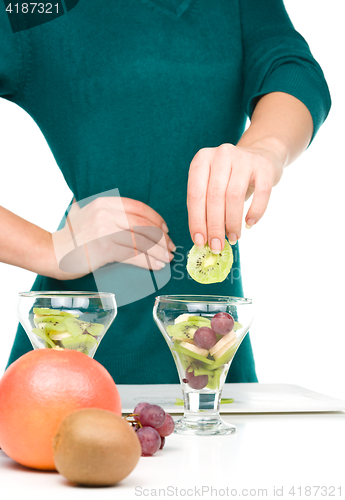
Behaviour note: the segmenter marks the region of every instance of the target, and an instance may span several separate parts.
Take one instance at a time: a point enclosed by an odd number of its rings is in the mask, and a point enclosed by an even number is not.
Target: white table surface
[[[236,425],[237,434],[221,437],[187,437],[173,434],[167,438],[165,448],[152,457],[142,457],[133,472],[115,487],[101,488],[87,488],[71,486],[61,475],[53,472],[43,472],[27,469],[17,464],[0,451],[0,498],[5,499],[20,495],[24,499],[89,499],[170,498],[233,498],[244,496],[255,498],[276,498],[281,491],[276,488],[284,488],[280,498],[345,498],[345,412],[305,412],[300,413],[263,414],[223,414],[223,419]],[[294,485],[295,496],[288,493]],[[304,488],[311,486],[311,496]],[[329,488],[316,491],[317,486]]]
[[[231,383],[223,385],[222,398],[230,398],[234,401],[229,404],[220,404],[220,413],[273,413],[339,411],[345,411],[345,402],[307,389],[296,385],[288,384]],[[181,405],[176,404],[177,398],[182,399],[182,390],[179,384],[157,384],[155,385],[118,385],[121,398],[123,413],[131,413],[137,404],[142,401],[160,405],[168,412],[173,414],[181,413]]]

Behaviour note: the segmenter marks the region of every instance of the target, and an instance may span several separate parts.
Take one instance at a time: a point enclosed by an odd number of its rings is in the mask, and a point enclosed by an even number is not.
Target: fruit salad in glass
[[[24,292],[19,294],[19,299],[17,309],[17,315],[31,342],[34,349],[42,348],[63,349],[70,349],[77,350],[93,357],[101,341],[116,315],[116,307],[115,296],[110,293],[72,292]]]
[[[252,300],[243,298],[215,296],[161,296],[156,298],[153,315],[156,323],[163,335],[172,353],[178,372],[184,399],[185,412],[184,416],[176,425],[175,431],[179,433],[196,434],[226,434],[234,432],[235,428],[224,423],[219,417],[219,408],[223,386],[232,361],[243,339],[248,331],[253,319]]]
[[[181,382],[192,389],[202,389],[219,390],[221,386],[221,378],[225,373],[226,366],[233,357],[239,345],[239,340],[235,332],[242,328],[242,325],[234,320],[233,316],[226,312],[218,312],[210,319],[206,317],[192,313],[183,314],[178,316],[175,320],[173,325],[168,325],[166,329],[167,332],[173,342],[171,349],[177,353],[178,361],[185,371],[185,375]]]

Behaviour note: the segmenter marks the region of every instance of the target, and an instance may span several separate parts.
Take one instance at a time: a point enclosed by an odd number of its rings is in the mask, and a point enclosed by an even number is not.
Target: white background
[[[344,46],[343,21],[345,12],[343,0],[286,0],[285,5],[296,28],[307,40],[313,54],[323,68],[331,91],[333,106],[329,116],[310,148],[292,165],[287,168],[279,185],[274,189],[268,210],[261,222],[249,231],[244,229],[240,244],[245,295],[252,298],[256,306],[255,322],[251,330],[259,381],[265,383],[289,383],[296,384],[345,400],[344,325],[344,242],[343,187],[345,178],[344,167],[344,128],[341,121],[345,111],[343,76]],[[55,230],[67,205],[71,199],[71,194],[38,127],[29,115],[13,103],[0,98],[0,134],[1,140],[0,167],[0,204],[24,218],[49,231]],[[30,289],[35,277],[33,273],[0,263],[0,302],[1,326],[0,375],[4,370],[15,334],[17,323],[15,312],[17,292]]]

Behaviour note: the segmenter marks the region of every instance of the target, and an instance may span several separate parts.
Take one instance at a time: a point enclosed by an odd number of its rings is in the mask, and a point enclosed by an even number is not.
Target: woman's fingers
[[[140,201],[122,197],[107,197],[109,198],[104,198],[111,209],[112,208],[118,211],[123,211],[127,214],[137,215],[146,219],[152,223],[156,226],[162,228],[163,231],[168,232],[168,228],[166,223],[162,216],[153,209],[144,203]]]
[[[156,247],[149,250],[149,253],[138,252],[131,243],[132,236],[130,231],[122,231],[121,233],[117,233],[117,241],[115,241],[111,235],[107,235],[97,241],[92,241],[87,244],[87,258],[89,267],[89,271],[95,271],[103,265],[118,262],[137,266],[149,269],[158,270],[163,268],[166,262],[161,259],[162,256],[158,253],[156,251],[161,248],[157,244]],[[124,233],[128,233],[127,238]],[[84,247],[78,247],[82,249]]]
[[[125,230],[119,231],[111,235],[111,240],[114,246],[112,252],[113,260],[119,261],[123,260],[118,253],[118,249],[126,248],[126,260],[134,257],[140,254],[146,254],[151,256],[158,260],[158,261],[167,263],[171,261],[173,257],[173,254],[167,250],[166,246],[159,245],[156,241],[163,238],[161,229],[153,227],[147,227],[146,235],[137,233],[137,232]]]
[[[164,263],[147,254],[141,254],[139,255],[134,257],[126,261],[126,264],[129,264],[147,269],[158,270],[162,269],[166,265]]]
[[[176,247],[167,233],[164,232],[160,227],[154,226],[152,222],[140,216],[134,215],[127,215],[131,230],[138,234],[141,234],[147,238],[158,244],[164,248],[172,252],[176,250]]]
[[[248,228],[252,227],[255,223],[259,221],[263,215],[268,205],[269,200],[273,186],[273,179],[271,174],[266,170],[262,169],[258,169],[256,174],[255,181],[254,193],[252,202],[246,216],[246,225]]]
[[[250,168],[245,167],[247,166],[237,164],[236,166],[233,166],[226,192],[226,233],[230,243],[233,245],[240,238],[241,234],[242,221],[245,198],[249,183],[251,172]]]
[[[176,247],[167,233],[167,229],[165,221],[157,212],[147,205],[139,201],[126,198],[114,197],[106,197],[102,198],[99,198],[90,204],[89,206],[93,205],[92,210],[93,212],[97,211],[102,214],[99,218],[99,225],[105,225],[102,222],[103,215],[105,210],[110,213],[112,213],[112,220],[115,225],[124,230],[133,230],[134,226],[136,232],[140,232],[140,226],[147,228],[147,226],[160,228],[165,237],[165,241],[161,238],[159,238],[159,243],[161,246],[168,247],[169,251],[175,251]],[[143,232],[147,233],[146,228]]]
[[[196,246],[201,247],[207,242],[206,200],[207,196],[207,191],[210,173],[210,165],[213,154],[211,148],[206,148],[199,151],[195,156],[190,166],[187,190],[187,202],[189,222],[190,233],[193,241]]]
[[[210,173],[207,191],[207,235],[208,243],[213,253],[220,253],[224,247],[225,235],[225,197],[231,170],[231,149],[234,147],[230,145],[224,145],[218,148],[217,153],[211,161],[210,169]]]
[[[254,193],[253,201],[246,216],[247,227],[251,227],[263,216],[268,204],[272,188],[279,180],[282,174],[283,167],[269,151],[241,147],[230,144],[224,144],[216,148],[208,148],[199,151],[192,161],[189,173],[187,203],[188,208],[190,232],[194,243],[201,247],[207,240],[214,254],[218,252],[224,247],[224,226],[228,238],[231,244],[235,244],[241,235],[243,213],[245,201]]]

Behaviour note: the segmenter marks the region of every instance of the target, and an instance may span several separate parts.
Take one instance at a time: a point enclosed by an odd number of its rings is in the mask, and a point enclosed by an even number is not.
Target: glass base
[[[184,415],[181,419],[175,422],[175,428],[174,432],[178,434],[203,436],[222,435],[232,434],[236,432],[236,428],[234,425],[225,423],[220,417],[214,416],[214,418],[205,418],[195,417],[193,418],[189,415]]]
[[[221,392],[211,393],[183,392],[185,409],[184,416],[175,423],[175,428],[174,432],[178,434],[203,436],[212,435],[226,435],[236,432],[236,426],[226,423],[222,420],[219,414],[219,405]]]

